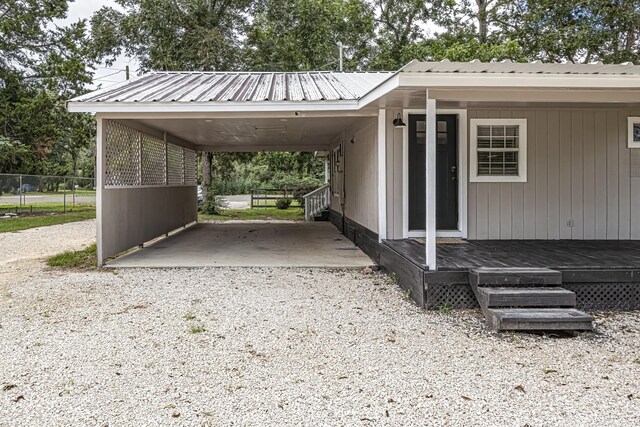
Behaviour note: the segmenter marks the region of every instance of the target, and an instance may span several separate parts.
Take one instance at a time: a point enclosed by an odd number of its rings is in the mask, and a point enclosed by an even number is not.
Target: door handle
[[[457,168],[455,165],[451,167],[451,175],[452,173],[451,179],[452,181],[456,181],[457,177],[456,174]]]

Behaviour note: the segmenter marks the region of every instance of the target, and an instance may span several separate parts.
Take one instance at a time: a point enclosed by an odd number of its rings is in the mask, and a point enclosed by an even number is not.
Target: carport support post
[[[429,97],[429,91],[427,88],[426,93],[426,194],[425,254],[426,263],[430,271],[437,269],[436,260],[436,141],[437,137],[436,132],[436,122],[437,118],[436,113],[436,100]]]
[[[387,211],[386,188],[386,127],[387,123],[386,110],[379,108],[378,117],[377,156],[378,166],[378,183],[378,232],[379,242],[381,242],[387,238]]]
[[[104,153],[106,142],[106,132],[104,128],[104,119],[98,114],[96,114],[97,127],[96,138],[96,174],[95,178],[96,190],[96,222],[97,226],[96,235],[97,263],[98,267],[102,267],[104,265],[103,246],[103,199],[105,158]]]

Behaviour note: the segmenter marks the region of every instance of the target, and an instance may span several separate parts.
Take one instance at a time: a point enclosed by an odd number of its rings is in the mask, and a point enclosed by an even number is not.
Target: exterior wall
[[[197,220],[197,201],[196,186],[177,186],[175,187],[162,187],[107,189],[102,189],[102,218],[100,226],[102,227],[102,243],[103,257],[107,258],[160,236]]]
[[[527,118],[528,128],[528,178],[526,183],[469,183],[468,200],[468,238],[474,239],[640,239],[640,169],[640,150],[627,149],[627,116],[640,116],[640,109],[624,109],[538,108],[534,109],[468,109],[468,118]]]
[[[398,114],[402,115],[403,110],[386,110],[386,144],[387,184],[386,188],[387,194],[387,239],[399,239],[403,238],[403,162],[403,129],[395,129],[391,123]]]
[[[377,176],[378,172],[377,157],[377,118],[368,118],[360,121],[344,131],[336,138],[334,147],[342,142],[344,155],[342,160],[343,164],[345,188],[344,192],[338,193],[344,195],[344,213],[345,217],[376,233],[378,232],[378,207]],[[341,196],[332,195],[331,208],[342,215]],[[342,173],[333,173],[332,178],[341,183],[343,178]]]
[[[134,123],[121,124],[131,132],[141,132],[133,137],[122,134],[123,128],[118,132],[112,131],[111,137],[108,130],[109,121],[97,115],[97,208],[97,245],[98,265],[102,266],[106,259],[126,250],[154,239],[197,220],[197,195],[195,181],[195,162],[191,173],[187,173],[187,163],[183,154],[181,184],[171,184],[172,170],[167,154],[168,144],[185,146],[190,149],[183,141]],[[144,160],[149,158],[142,154],[146,136],[157,138],[164,146],[164,153],[154,153],[164,161],[164,167],[159,168],[162,185],[144,185],[146,177],[145,170],[158,167],[147,165],[143,168]],[[117,172],[107,170],[107,152],[117,153],[122,147],[125,154],[119,157],[115,167],[124,179],[135,175],[135,184],[119,183],[119,185],[108,185],[108,176],[116,176]],[[136,173],[132,174],[129,167],[137,162]],[[154,179],[159,179],[158,171],[154,169]],[[119,141],[118,145],[109,145]],[[126,150],[132,146],[134,150]]]

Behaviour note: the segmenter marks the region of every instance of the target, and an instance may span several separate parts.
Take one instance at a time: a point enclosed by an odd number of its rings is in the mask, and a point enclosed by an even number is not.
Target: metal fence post
[[[19,204],[20,208],[21,208],[23,204],[22,193],[22,175],[19,175],[19,193],[18,191],[19,199]]]

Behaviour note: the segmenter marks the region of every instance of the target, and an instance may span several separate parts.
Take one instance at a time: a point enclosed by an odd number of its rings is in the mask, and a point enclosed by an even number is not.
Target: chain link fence
[[[15,215],[53,213],[61,213],[86,210],[95,210],[96,197],[95,182],[93,178],[13,174],[0,174],[0,215],[15,214]]]

